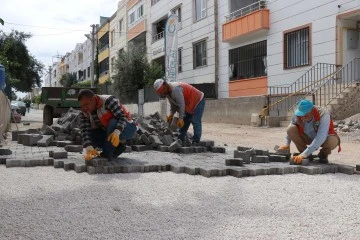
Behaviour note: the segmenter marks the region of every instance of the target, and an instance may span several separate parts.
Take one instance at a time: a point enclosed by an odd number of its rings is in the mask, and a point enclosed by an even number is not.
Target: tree
[[[0,18],[0,24],[3,25],[4,25],[4,20]]]
[[[154,63],[150,64],[147,59],[146,50],[146,46],[134,46],[125,51],[120,51],[117,59],[115,63],[115,73],[113,77],[115,91],[120,95],[121,101],[130,102],[137,102],[137,90],[143,88],[158,78],[162,78],[163,74],[160,66]]]
[[[39,87],[41,86],[41,78],[44,65],[33,57],[29,52],[25,44],[26,40],[32,36],[29,34],[25,33],[14,30],[11,33],[7,34],[0,30],[0,62],[5,66],[6,74],[6,85],[5,92],[11,99],[11,94],[12,88],[18,91],[25,92],[29,92],[35,85]]]
[[[59,80],[61,85],[64,87],[71,87],[71,86],[76,84],[77,83],[76,74],[77,73],[66,73],[61,76],[60,80]]]

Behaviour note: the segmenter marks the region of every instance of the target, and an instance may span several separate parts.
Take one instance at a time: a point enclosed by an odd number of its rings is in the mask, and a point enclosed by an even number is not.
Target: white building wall
[[[182,49],[182,72],[178,73],[177,80],[192,84],[209,83],[215,83],[215,34],[214,1],[210,0],[207,1],[207,16],[195,23],[194,8],[193,0],[160,0],[158,3],[151,7],[151,22],[150,27],[155,22],[170,13],[171,10],[180,5],[181,7],[181,28],[178,32],[178,47]],[[207,66],[200,67],[196,69],[193,68],[193,43],[206,38],[207,48]],[[164,53],[159,53],[152,57],[154,50],[161,49],[161,45],[162,39],[154,44],[154,47],[150,45],[149,49],[151,54],[151,59],[154,59],[164,55]]]
[[[118,54],[119,50],[124,48],[127,44],[126,32],[127,30],[127,19],[126,4],[126,0],[123,0],[118,3],[118,8],[116,14],[116,15],[110,22],[110,30],[109,34],[111,39],[111,32],[114,31],[113,47],[110,43],[109,65],[110,63],[110,77],[115,73],[113,69],[112,63],[112,59],[117,59]],[[122,18],[122,30],[120,33],[120,21]],[[111,40],[110,38],[110,42],[111,44]]]
[[[267,0],[267,7],[270,11],[270,30],[263,33],[252,34],[247,37],[241,37],[237,40],[229,43],[222,42],[222,26],[225,22],[225,16],[229,14],[229,0],[219,1],[219,98],[227,98],[229,94],[229,49],[235,48],[267,39],[267,64],[268,84],[269,86],[290,84],[297,80],[301,75],[311,68],[311,66],[302,67],[291,69],[284,69],[283,64],[283,32],[304,25],[311,24],[311,32],[312,64],[321,63],[325,63],[336,64],[336,15],[359,9],[359,1],[350,1],[344,0],[330,1],[326,0],[310,1],[286,0]],[[345,54],[344,62],[348,60],[359,53],[351,50],[351,54]]]

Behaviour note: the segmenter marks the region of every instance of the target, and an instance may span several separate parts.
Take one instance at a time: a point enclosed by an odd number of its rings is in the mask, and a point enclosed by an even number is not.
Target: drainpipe
[[[215,34],[215,98],[218,99],[219,95],[218,96],[219,72],[219,42],[218,37],[219,33],[218,28],[218,0],[214,0],[214,14],[215,30],[214,28]]]

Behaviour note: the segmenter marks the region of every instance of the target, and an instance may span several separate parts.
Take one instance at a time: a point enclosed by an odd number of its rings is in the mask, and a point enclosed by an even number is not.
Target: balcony
[[[269,25],[269,9],[266,9],[265,1],[260,1],[240,9],[226,16],[226,21],[222,27],[223,42],[227,42],[239,39],[241,37],[248,34],[265,30],[269,30],[270,26]]]
[[[164,38],[164,31],[161,32],[153,36],[152,43],[154,43]]]
[[[147,30],[146,25],[146,19],[144,15],[143,17],[142,17],[132,24],[128,26],[127,40],[129,41],[133,39],[134,38]]]

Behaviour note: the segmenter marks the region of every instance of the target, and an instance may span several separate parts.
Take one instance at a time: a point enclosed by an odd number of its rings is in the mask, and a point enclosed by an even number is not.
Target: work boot
[[[118,147],[115,148],[113,154],[113,158],[115,159],[126,150],[126,144],[124,143],[120,143]]]
[[[318,155],[319,161],[319,163],[326,164],[328,164],[329,163],[328,158],[328,156],[324,154],[322,154],[321,151]]]

